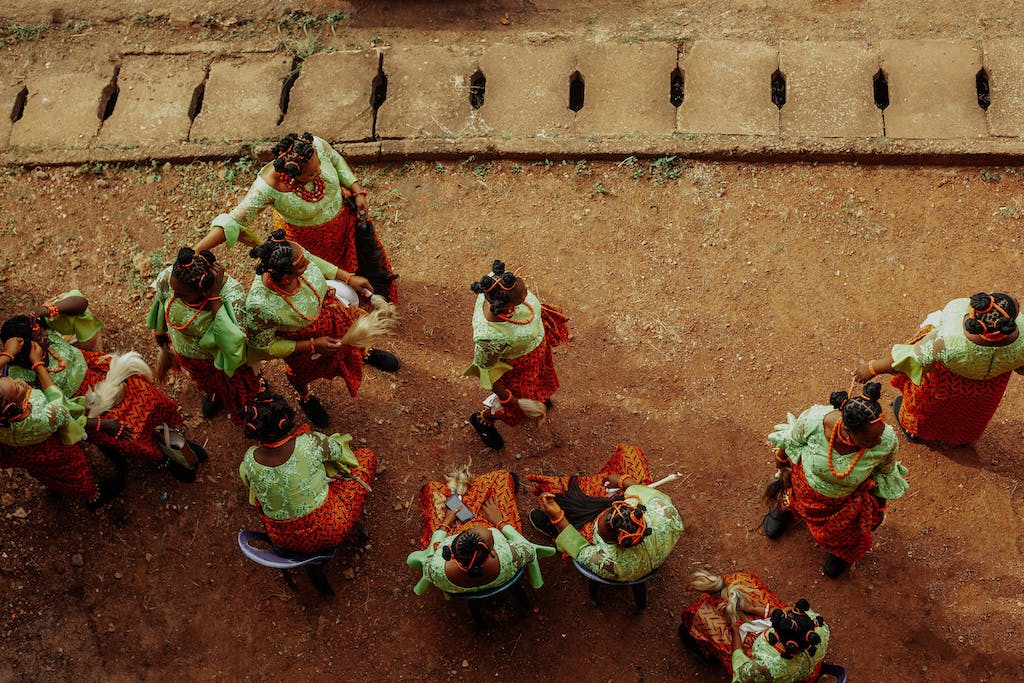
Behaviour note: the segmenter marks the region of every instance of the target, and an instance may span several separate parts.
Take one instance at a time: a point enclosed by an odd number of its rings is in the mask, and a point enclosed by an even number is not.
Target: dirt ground
[[[774,424],[848,386],[853,363],[909,336],[927,312],[978,290],[1018,291],[1024,194],[1022,169],[935,168],[695,163],[626,159],[622,163],[422,162],[356,169],[366,179],[379,231],[401,276],[402,323],[390,344],[405,364],[395,377],[369,370],[357,401],[325,382],[320,388],[339,430],[374,448],[385,464],[366,511],[370,545],[345,551],[327,570],[339,598],[322,605],[302,576],[294,593],[276,572],[247,563],[234,545],[238,529],[260,526],[236,475],[245,444],[223,417],[209,424],[199,417],[199,394],[185,379],[170,387],[189,417],[190,432],[214,454],[194,486],[137,465],[121,498],[95,515],[49,494],[20,471],[0,471],[0,680],[275,680],[324,676],[340,680],[725,680],[725,674],[681,647],[674,632],[692,568],[755,570],[787,602],[806,596],[834,629],[828,660],[845,665],[853,681],[1010,681],[1024,666],[1024,543],[1021,439],[1024,434],[1024,385],[1015,378],[987,433],[974,447],[944,451],[903,443],[900,457],[910,470],[911,491],[891,507],[871,553],[844,579],[829,581],[818,571],[824,555],[799,526],[772,544],[757,530],[763,511],[757,497],[773,466],[765,436]],[[126,50],[225,40],[236,50],[301,44],[313,30],[326,45],[367,45],[375,35],[387,42],[503,40],[528,31],[589,40],[979,38],[1020,35],[1024,19],[1013,3],[750,2],[638,3],[631,14],[612,1],[568,2],[306,3],[306,10],[323,18],[335,11],[352,16],[311,28],[285,4],[199,1],[62,3],[16,0],[0,10],[9,68],[85,52],[97,59]],[[530,594],[536,613],[479,633],[461,605],[411,594],[416,574],[403,563],[419,535],[418,488],[449,465],[471,459],[475,472],[506,466],[521,474],[593,472],[620,441],[644,447],[658,476],[678,470],[686,476],[668,489],[685,519],[686,533],[651,588],[647,614],[634,618],[628,594],[609,593],[600,608],[590,608],[583,579],[558,559],[543,565],[546,586]],[[0,315],[5,317],[67,288],[81,288],[108,325],[106,349],[156,352],[144,325],[151,271],[204,232],[212,216],[233,206],[254,175],[251,161],[218,164],[50,169],[0,175]],[[529,428],[503,429],[508,445],[500,454],[485,450],[465,420],[484,394],[459,372],[471,360],[471,282],[495,257],[522,267],[533,290],[571,315],[574,341],[556,354],[562,384],[553,418],[561,446]],[[223,255],[238,280],[252,279],[250,259],[240,247]],[[9,26],[55,21],[37,42]],[[266,374],[283,391],[282,367],[275,363]]]
[[[292,593],[275,572],[244,562],[233,541],[238,529],[259,527],[235,474],[244,446],[228,422],[199,419],[199,395],[184,379],[174,386],[195,437],[208,440],[213,457],[191,487],[137,465],[120,500],[95,515],[48,495],[22,472],[0,474],[0,487],[11,496],[0,531],[3,646],[8,677],[30,680],[262,680],[321,675],[359,680],[568,678],[572,670],[583,680],[724,679],[722,674],[679,646],[674,632],[690,569],[753,569],[789,601],[806,596],[834,627],[829,659],[846,666],[858,681],[961,680],[1004,680],[1024,663],[1014,644],[1024,635],[1021,461],[1024,391],[1014,380],[994,421],[977,446],[943,452],[904,443],[900,457],[910,470],[911,492],[892,504],[873,551],[839,582],[820,575],[822,555],[801,527],[772,544],[756,530],[762,511],[757,496],[773,462],[763,438],[775,423],[847,386],[852,363],[909,335],[923,316],[952,298],[980,290],[1015,288],[1024,202],[1020,170],[648,163],[469,163],[364,168],[382,235],[401,273],[403,322],[390,345],[406,363],[395,377],[370,371],[357,401],[324,383],[335,426],[373,447],[387,464],[366,510],[371,547],[346,552],[328,569],[339,599],[321,605],[306,582]],[[537,613],[481,633],[470,627],[464,606],[410,594],[416,576],[403,562],[419,534],[416,491],[450,464],[471,459],[476,472],[506,466],[521,474],[592,471],[621,440],[646,448],[658,476],[679,470],[687,476],[670,489],[688,529],[651,589],[648,612],[635,618],[625,593],[591,609],[582,579],[557,559],[544,565],[546,586],[531,595]],[[148,306],[145,272],[202,233],[209,216],[231,206],[251,174],[237,164],[13,175],[0,179],[4,316],[70,286],[81,288],[108,325],[107,349],[154,351],[142,322]],[[459,373],[471,355],[469,284],[496,256],[523,268],[533,289],[571,314],[575,341],[557,355],[562,384],[553,418],[563,445],[527,428],[504,431],[509,444],[500,454],[483,449],[465,419],[483,393]],[[246,282],[252,272],[242,248],[227,254],[231,272]],[[283,389],[281,366],[266,372]]]

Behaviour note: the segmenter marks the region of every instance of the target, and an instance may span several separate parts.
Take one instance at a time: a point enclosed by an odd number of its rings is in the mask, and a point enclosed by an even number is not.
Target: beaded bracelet
[[[60,315],[60,311],[55,303],[50,303],[46,305],[47,309],[47,317],[50,318],[58,317]]]
[[[565,519],[565,513],[563,509],[560,513],[559,517],[553,520],[549,520],[552,525],[556,525]]]
[[[4,351],[0,353],[0,357],[6,357],[9,361],[13,362],[14,358],[11,354]]]
[[[35,370],[40,367],[41,367],[45,368],[46,366],[45,362],[43,361],[38,361],[32,365],[30,369]]]

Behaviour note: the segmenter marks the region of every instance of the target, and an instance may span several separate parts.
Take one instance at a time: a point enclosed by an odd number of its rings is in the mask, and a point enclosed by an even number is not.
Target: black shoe
[[[102,482],[98,486],[99,492],[97,498],[87,504],[87,508],[92,511],[96,510],[100,507],[113,499],[123,490],[125,483],[123,476],[119,476],[112,479],[108,479]]]
[[[211,419],[217,416],[221,411],[223,407],[223,404],[219,397],[215,395],[210,395],[204,394],[202,398],[202,406],[201,411],[204,418]]]
[[[480,438],[487,447],[498,451],[504,447],[504,441],[501,435],[493,424],[486,423],[481,417],[479,413],[475,413],[470,416],[469,420]]]
[[[775,539],[780,537],[784,532],[792,519],[792,513],[787,510],[781,510],[779,511],[770,511],[764,518],[762,525],[763,530],[766,536],[770,539]]]
[[[923,440],[908,432],[903,426],[899,419],[899,414],[902,403],[903,397],[902,395],[895,398],[892,405],[896,423],[907,440],[913,443],[923,443]]]
[[[552,524],[547,516],[539,509],[534,509],[529,513],[528,518],[532,526],[541,534],[551,538],[556,537],[559,533],[556,527]]]
[[[830,578],[837,578],[843,574],[851,564],[843,560],[830,553],[827,556],[822,568],[823,573]]]
[[[184,483],[194,483],[196,479],[197,473],[197,469],[192,469],[181,464],[166,455],[163,460],[157,465],[161,468],[165,469],[176,479]]]
[[[208,458],[208,453],[203,446],[193,441],[187,440],[186,442],[196,456],[198,463],[205,462]]]
[[[544,404],[547,409],[552,409],[554,404],[553,400],[549,397],[549,398],[545,399]]]
[[[327,428],[330,422],[329,414],[315,395],[310,394],[306,400],[299,400],[299,405],[302,409],[311,423],[318,428]]]
[[[364,355],[363,362],[377,368],[382,371],[392,373],[397,371],[401,366],[399,359],[393,354],[389,352],[376,349],[371,349]]]
[[[518,495],[520,488],[520,480],[518,475],[514,472],[509,471],[509,474],[513,481],[513,489],[514,495]]]

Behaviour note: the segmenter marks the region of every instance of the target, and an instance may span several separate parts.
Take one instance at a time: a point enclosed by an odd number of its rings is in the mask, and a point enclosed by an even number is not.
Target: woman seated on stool
[[[531,512],[530,521],[539,531],[555,538],[558,549],[574,558],[584,568],[605,579],[618,582],[634,581],[650,574],[665,561],[683,531],[681,518],[667,495],[647,486],[651,481],[649,466],[641,450],[633,446],[619,445],[615,453],[598,474],[585,477],[563,477],[529,476],[530,480],[539,483],[533,492],[539,495],[541,509]],[[609,497],[607,486],[621,490]]]
[[[731,683],[797,683],[817,680],[829,641],[830,630],[821,617],[811,610],[807,599],[800,599],[790,611],[759,578],[747,572],[736,572],[717,576],[701,570],[691,575],[690,588],[707,593],[683,611],[679,633],[683,641],[706,656],[718,659],[732,675]]]
[[[522,536],[520,515],[515,498],[519,482],[509,471],[504,469],[478,476],[467,485],[471,477],[464,467],[450,475],[448,481],[427,483],[421,491],[420,505],[424,521],[421,550],[411,553],[407,560],[409,566],[422,569],[423,574],[413,591],[420,596],[435,587],[447,593],[472,593],[486,591],[506,584],[522,567],[527,567],[532,587],[539,588],[543,583],[537,559],[554,555],[554,548],[535,545]],[[461,505],[475,513],[473,518],[465,522],[457,522],[458,510],[446,509],[446,502],[454,493],[461,492]]]
[[[295,429],[295,412],[280,395],[264,390],[245,409],[245,437],[261,442],[247,450],[240,467],[240,477],[249,490],[250,503],[260,508],[266,531],[272,543],[281,548],[306,553],[312,553],[335,547],[347,536],[359,521],[377,466],[376,455],[368,448],[350,450],[351,435],[327,435],[311,431],[307,425]]]

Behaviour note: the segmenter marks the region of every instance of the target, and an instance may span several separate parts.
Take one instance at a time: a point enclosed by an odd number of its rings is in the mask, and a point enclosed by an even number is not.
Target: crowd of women
[[[209,420],[223,412],[254,443],[241,458],[239,474],[274,546],[288,552],[314,552],[337,546],[358,524],[378,466],[370,448],[353,448],[351,435],[313,431],[329,427],[331,414],[310,388],[318,380],[340,378],[355,398],[366,364],[393,373],[402,365],[394,354],[373,346],[394,325],[397,278],[367,216],[367,195],[343,158],[328,143],[307,133],[284,138],[235,211],[214,218],[209,234],[193,247],[181,247],[173,264],[157,276],[148,322],[159,348],[155,371],[137,353],[103,354],[101,323],[80,292],[68,292],[5,321],[0,332],[0,466],[23,468],[48,488],[96,509],[120,493],[128,460],[144,460],[189,483],[207,456],[200,445],[184,437],[178,405],[158,387],[173,369],[183,370],[203,392],[202,413]],[[899,440],[880,402],[880,375],[890,375],[899,394],[891,420],[909,441],[961,445],[977,440],[994,414],[1012,371],[1024,371],[1024,352],[1017,301],[995,291],[955,300],[925,319],[913,340],[853,369],[854,385],[776,426],[767,439],[775,448],[776,474],[765,489],[764,534],[774,540],[799,519],[826,552],[822,573],[836,579],[868,552],[889,500],[903,496],[909,486],[898,453]],[[543,585],[540,560],[561,552],[587,573],[609,582],[643,581],[666,561],[683,531],[682,519],[639,448],[622,443],[594,475],[528,476],[538,505],[526,517],[544,544],[526,539],[518,504],[519,476],[504,469],[473,476],[464,466],[421,489],[422,535],[407,564],[421,572],[416,594],[435,588],[448,594],[483,592],[527,576],[534,588]],[[544,423],[559,383],[552,350],[569,342],[568,320],[558,307],[539,301],[519,274],[495,260],[489,272],[468,288],[477,295],[472,317],[474,358],[465,372],[490,394],[468,418],[484,445],[499,450],[504,443],[497,424]],[[788,607],[754,574],[697,572],[689,585],[703,595],[683,611],[679,634],[694,649],[723,663],[736,681],[811,681],[817,678],[831,635],[824,619],[802,598]],[[240,241],[250,246],[255,275],[248,289],[226,273],[211,249]],[[269,389],[263,373],[271,372],[279,358],[308,424],[300,424],[289,400]],[[111,462],[114,476],[99,478],[89,458],[94,448]],[[260,240],[252,221],[270,205],[274,228]]]

